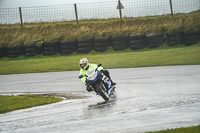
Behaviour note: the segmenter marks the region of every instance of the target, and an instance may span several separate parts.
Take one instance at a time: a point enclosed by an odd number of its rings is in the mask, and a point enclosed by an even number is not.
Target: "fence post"
[[[76,4],[74,4],[75,11],[76,19],[77,25],[78,23],[78,17]]]
[[[172,0],[170,0],[170,4],[171,12],[172,18],[173,16],[173,11]]]
[[[120,0],[118,2],[119,11],[120,15],[121,24],[122,26],[122,15],[121,8],[121,4]]]
[[[19,7],[20,18],[21,22],[21,28],[23,28],[23,24],[22,17],[21,7]]]

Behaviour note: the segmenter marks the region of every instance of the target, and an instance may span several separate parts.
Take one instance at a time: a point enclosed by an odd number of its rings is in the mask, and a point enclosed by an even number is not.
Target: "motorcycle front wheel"
[[[99,94],[100,94],[105,101],[108,101],[109,99],[109,97],[107,91],[102,88],[102,86],[98,86],[96,89]]]

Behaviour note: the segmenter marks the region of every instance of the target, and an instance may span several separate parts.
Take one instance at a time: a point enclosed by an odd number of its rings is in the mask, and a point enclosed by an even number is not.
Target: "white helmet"
[[[82,58],[81,60],[80,58],[79,64],[82,69],[86,70],[88,66],[89,60],[88,62],[87,58]]]

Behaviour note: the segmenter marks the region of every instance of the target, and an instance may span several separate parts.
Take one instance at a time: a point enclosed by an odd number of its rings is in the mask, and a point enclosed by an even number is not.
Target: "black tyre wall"
[[[136,35],[134,36],[130,36],[130,38],[129,45],[130,49],[135,50],[139,49],[143,49],[144,47],[148,46],[148,42],[146,36],[147,35]]]
[[[44,43],[43,46],[43,55],[55,55],[60,53],[60,42],[50,42],[48,43]]]
[[[25,56],[30,57],[28,56],[33,56],[41,54],[42,50],[42,47],[38,47],[34,44],[30,45],[26,45],[24,46],[25,50]]]
[[[196,32],[182,33],[184,32],[180,33],[180,41],[181,43],[186,45],[187,46],[195,44],[199,42],[200,41],[199,32],[200,31],[194,31]]]
[[[111,40],[110,38],[106,39],[94,39],[94,44],[96,53],[97,52],[105,52],[108,48],[109,47],[112,45]]]
[[[164,38],[163,34],[158,34],[156,35],[146,36],[148,41],[148,44],[150,48],[156,48],[160,46],[165,42],[165,38]]]
[[[78,49],[78,41],[62,41],[60,44],[60,52],[62,56],[68,55],[72,54],[72,53],[77,51]]]
[[[7,55],[7,48],[0,48],[0,58],[6,57]]]
[[[113,37],[112,40],[112,48],[116,51],[122,51],[130,46],[129,45],[130,36],[119,36],[117,37]]]
[[[78,42],[78,53],[81,54],[86,54],[90,52],[90,51],[94,49],[94,40],[92,39],[79,39]]]
[[[26,55],[25,54],[24,46],[16,46],[12,47],[8,47],[7,49],[8,57],[10,58],[14,58],[22,55]]]
[[[167,33],[167,45],[171,46],[175,46],[176,45],[179,43],[178,39],[174,33]]]

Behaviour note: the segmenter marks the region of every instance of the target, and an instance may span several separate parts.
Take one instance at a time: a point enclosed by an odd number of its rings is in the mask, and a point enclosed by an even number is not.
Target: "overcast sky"
[[[117,0],[0,0],[0,8],[8,8],[23,7],[39,6],[57,5],[68,4],[83,3],[92,3],[96,2],[111,1],[119,1]]]

